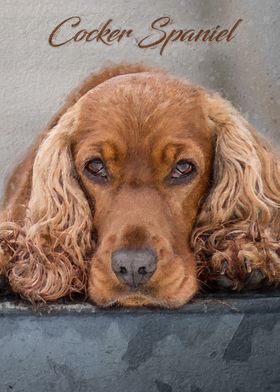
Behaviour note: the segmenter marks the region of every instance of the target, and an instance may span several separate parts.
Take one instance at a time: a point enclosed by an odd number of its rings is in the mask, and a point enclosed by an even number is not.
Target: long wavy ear
[[[202,207],[192,238],[192,244],[197,256],[202,279],[206,281],[217,281],[228,288],[239,289],[248,286],[254,287],[264,281],[279,283],[280,279],[280,247],[279,243],[280,225],[280,161],[267,145],[260,138],[236,109],[227,101],[216,94],[208,94],[206,107],[209,120],[216,138],[216,147],[212,188]]]
[[[15,224],[3,223],[1,232],[6,234],[8,247],[6,251],[11,257],[7,272],[12,289],[32,301],[39,300],[53,300],[66,295],[74,291],[84,291],[86,283],[86,267],[85,259],[88,252],[92,250],[92,214],[85,196],[79,185],[73,165],[71,154],[71,139],[75,132],[76,104],[62,116],[59,122],[50,132],[39,148],[33,165],[33,179],[31,195],[24,224],[21,228]]]
[[[87,253],[92,251],[94,246],[90,238],[92,230],[92,223],[91,212],[84,195],[79,186],[71,160],[71,136],[75,131],[75,118],[78,101],[89,91],[105,81],[119,75],[149,71],[154,69],[143,65],[122,64],[124,65],[111,66],[91,75],[83,82],[69,95],[61,109],[55,115],[22,162],[16,167],[7,184],[3,206],[0,212],[0,275],[8,275],[13,290],[32,301],[39,300],[54,300],[75,291],[84,291],[86,287],[86,270],[87,264],[84,260],[88,257]]]

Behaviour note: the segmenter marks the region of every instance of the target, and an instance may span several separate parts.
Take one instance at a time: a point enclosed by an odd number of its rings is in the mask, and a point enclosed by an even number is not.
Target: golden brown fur
[[[278,284],[280,279],[279,239],[280,219],[280,175],[279,160],[231,104],[216,94],[172,77],[162,71],[140,66],[125,65],[111,68],[89,78],[70,97],[42,134],[23,162],[16,168],[8,183],[0,225],[0,272],[7,276],[13,290],[31,301],[54,300],[74,292],[84,292],[99,305],[106,306],[116,303],[124,305],[140,305],[151,304],[172,307],[182,306],[198,291],[198,281],[222,284],[238,291],[249,285],[252,274],[257,270],[263,284]],[[155,249],[158,261],[156,272],[141,290],[132,293],[116,278],[111,268],[111,253],[120,248],[140,249],[148,246]],[[188,182],[170,186],[169,175],[176,162],[186,158],[194,162],[196,167],[195,176]],[[86,161],[101,156],[110,174],[110,181],[104,185],[93,183],[85,174]]]

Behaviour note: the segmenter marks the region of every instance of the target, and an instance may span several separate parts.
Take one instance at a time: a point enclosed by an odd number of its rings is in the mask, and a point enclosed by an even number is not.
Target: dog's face
[[[115,303],[123,305],[135,305],[154,304],[166,306],[180,306],[193,296],[197,289],[196,266],[189,244],[190,235],[202,200],[210,185],[213,156],[213,135],[202,108],[202,92],[187,84],[163,75],[138,74],[117,77],[101,84],[81,99],[77,125],[78,129],[72,145],[73,158],[82,188],[93,211],[93,224],[97,234],[97,243],[89,277],[89,295],[97,304],[105,306]]]
[[[264,282],[279,284],[280,279],[279,246],[280,219],[280,170],[279,159],[257,135],[251,126],[231,104],[217,94],[175,79],[159,71],[144,71],[136,67],[126,66],[107,70],[87,80],[58,114],[36,149],[28,155],[23,172],[24,186],[18,186],[23,196],[20,210],[26,209],[24,222],[19,216],[19,223],[10,221],[10,205],[4,215],[9,219],[0,225],[0,270],[4,271],[13,290],[31,301],[57,299],[75,292],[87,292],[92,300],[103,307],[115,304],[130,306],[153,305],[177,307],[186,303],[197,292],[199,280],[206,285],[216,284],[232,289],[255,288]],[[15,187],[21,181],[15,176]]]

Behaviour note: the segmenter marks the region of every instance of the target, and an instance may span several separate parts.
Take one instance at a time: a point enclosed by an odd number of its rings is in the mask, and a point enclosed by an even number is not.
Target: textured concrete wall
[[[264,0],[213,0],[209,1],[195,0],[153,0],[132,1],[122,0],[115,1],[109,0],[82,1],[76,0],[51,0],[47,1],[29,0],[2,0],[0,14],[0,120],[0,194],[3,189],[4,179],[35,137],[45,125],[69,91],[91,72],[105,65],[123,62],[141,62],[164,67],[177,74],[188,78],[203,85],[220,91],[237,105],[256,127],[276,144],[280,142],[279,130],[280,82],[279,43],[280,26],[279,22],[280,4],[278,0],[262,1]],[[167,46],[161,57],[158,49],[140,49],[136,42],[151,32],[149,28],[151,22],[162,16],[170,16],[173,20],[173,25],[166,28],[167,32],[174,28],[209,28],[218,25],[229,27],[239,18],[243,19],[235,39],[228,43],[198,43],[192,44],[174,43]],[[56,25],[63,20],[74,15],[80,16],[82,20],[81,27],[96,28],[108,19],[113,18],[112,27],[131,28],[135,31],[132,38],[110,46],[94,42],[85,44],[71,44],[56,48],[51,47],[48,42],[49,34]]]

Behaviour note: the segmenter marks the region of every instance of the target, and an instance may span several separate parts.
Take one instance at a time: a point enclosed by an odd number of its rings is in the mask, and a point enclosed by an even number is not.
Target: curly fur
[[[37,153],[33,168],[33,179],[31,196],[27,208],[26,216],[21,227],[14,224],[4,224],[2,241],[13,232],[13,242],[9,241],[9,248],[8,252],[12,258],[7,269],[7,274],[14,291],[21,291],[24,287],[24,296],[33,301],[38,299],[51,300],[64,296],[73,291],[81,291],[85,289],[87,266],[85,260],[85,256],[93,247],[91,236],[92,224],[90,208],[72,170],[72,164],[69,151],[71,147],[71,136],[75,131],[73,116],[74,106],[60,119],[59,124],[52,129],[41,145]]]
[[[105,70],[98,75],[92,75],[83,83],[81,87],[72,93],[63,107],[53,119],[31,153],[34,157],[33,170],[29,168],[32,183],[28,177],[22,186],[32,189],[27,206],[21,205],[21,193],[12,198],[11,184],[17,180],[17,173],[19,168],[14,169],[16,178],[11,178],[6,190],[6,200],[12,199],[10,203],[4,203],[5,208],[3,212],[0,227],[0,273],[8,276],[10,284],[13,290],[32,302],[55,300],[75,292],[86,294],[87,288],[88,263],[94,250],[94,242],[92,236],[92,217],[90,207],[79,184],[73,169],[71,158],[71,137],[78,131],[75,127],[75,119],[79,114],[76,109],[75,105],[88,91],[108,78],[128,72],[126,65]],[[129,72],[140,72],[144,67],[136,65],[133,69],[129,67]],[[17,223],[22,214],[18,209],[23,207],[25,215],[22,222]]]
[[[202,278],[213,280],[217,279],[221,272],[220,266],[223,261],[227,263],[227,272],[234,282],[234,288],[243,289],[248,270],[259,267],[270,282],[275,282],[275,278],[280,276],[279,240],[280,224],[280,169],[279,160],[266,144],[255,133],[250,126],[240,114],[231,104],[216,94],[208,96],[208,103],[209,116],[216,130],[216,145],[213,186],[203,206],[192,236],[192,245],[199,261]]]

